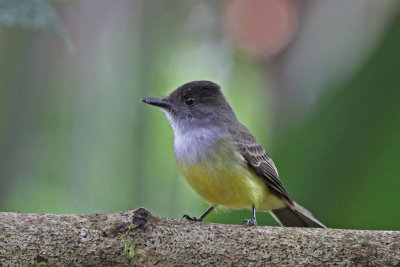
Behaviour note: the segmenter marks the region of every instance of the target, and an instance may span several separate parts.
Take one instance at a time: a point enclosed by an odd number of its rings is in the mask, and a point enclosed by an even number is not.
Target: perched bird
[[[163,98],[142,98],[143,102],[161,108],[165,113],[170,123],[174,133],[174,152],[179,169],[191,187],[211,205],[199,218],[184,215],[188,220],[202,221],[206,215],[216,207],[221,206],[237,209],[252,209],[254,218],[243,221],[248,225],[257,225],[256,216],[256,211],[268,211],[282,226],[303,227],[316,227],[325,228],[323,224],[313,217],[311,213],[293,201],[280,181],[277,169],[273,161],[249,130],[239,122],[237,118],[218,85],[209,81],[193,81],[180,86],[168,96]]]

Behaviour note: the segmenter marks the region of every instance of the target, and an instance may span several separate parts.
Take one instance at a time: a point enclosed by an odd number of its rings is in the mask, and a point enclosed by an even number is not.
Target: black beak
[[[141,101],[148,104],[159,107],[166,109],[170,109],[172,106],[172,104],[166,101],[162,98],[142,98]]]

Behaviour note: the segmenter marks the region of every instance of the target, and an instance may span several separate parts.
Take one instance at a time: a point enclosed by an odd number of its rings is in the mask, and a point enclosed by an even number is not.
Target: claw
[[[191,217],[185,214],[186,215],[183,215],[182,219],[186,219],[190,221],[200,221],[202,220],[195,218],[197,217]]]
[[[198,218],[195,217],[191,217],[187,215],[183,215],[182,219],[184,219],[184,218],[190,221],[194,221],[201,222],[214,208],[215,207],[211,206]]]
[[[247,226],[257,226],[256,215],[256,210],[254,205],[252,206],[253,214],[253,219],[247,219],[243,220],[243,223],[246,223]]]
[[[257,226],[257,221],[254,219],[247,219],[243,220],[243,222],[244,223],[248,226]]]

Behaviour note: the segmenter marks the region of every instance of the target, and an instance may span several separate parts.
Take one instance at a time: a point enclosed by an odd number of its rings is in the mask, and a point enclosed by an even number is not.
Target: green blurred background
[[[140,97],[156,97],[166,95],[184,82],[207,79],[219,83],[240,119],[255,135],[275,161],[282,180],[292,197],[328,226],[338,228],[400,230],[400,6],[397,0],[342,0],[338,1],[320,0],[294,1],[288,0],[217,1],[173,0],[168,1],[90,0],[52,1],[30,0],[0,0],[0,211],[63,213],[93,213],[122,211],[143,206],[158,215],[179,218],[184,214],[198,216],[208,206],[186,183],[178,172],[173,154],[173,135],[164,114],[139,102]],[[250,215],[249,211],[213,212],[206,221],[238,224]],[[277,225],[269,215],[259,213],[259,224]]]

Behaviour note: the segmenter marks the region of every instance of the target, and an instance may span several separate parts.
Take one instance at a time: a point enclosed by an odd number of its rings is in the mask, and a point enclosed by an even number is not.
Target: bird
[[[237,118],[218,84],[210,81],[193,81],[182,85],[165,97],[159,98],[141,98],[142,102],[158,107],[164,112],[174,133],[174,152],[179,171],[188,183],[210,206],[199,218],[186,215],[182,217],[192,221],[201,221],[215,208],[225,207],[235,209],[247,209],[252,211],[252,218],[243,220],[247,226],[257,226],[256,211],[269,212],[277,221],[280,225],[290,227],[306,227],[325,228],[326,226],[319,221],[307,210],[295,202],[288,193],[279,178],[278,171],[272,159],[254,136]]]

